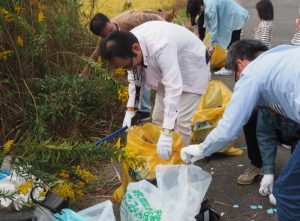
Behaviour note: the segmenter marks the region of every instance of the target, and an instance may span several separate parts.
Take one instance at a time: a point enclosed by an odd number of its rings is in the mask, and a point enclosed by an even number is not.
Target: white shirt
[[[223,118],[219,121],[218,125],[207,137],[203,143],[204,155],[208,156],[222,148],[238,137],[240,131],[247,122],[250,117],[253,110],[256,105],[266,105],[276,107],[275,110],[280,110],[279,112],[294,121],[300,124],[300,46],[293,46],[283,45],[274,48],[262,54],[248,65],[244,70],[239,80],[236,84],[234,90],[231,100],[224,113]]]
[[[164,106],[165,106],[163,128],[170,129],[174,129],[175,122],[177,117],[180,99],[182,91],[199,94],[203,94],[205,90],[210,77],[210,72],[209,67],[206,63],[206,56],[205,58],[206,48],[200,39],[187,29],[181,26],[175,24],[159,21],[151,21],[143,24],[135,28],[131,31],[138,39],[143,55],[143,61],[146,66],[142,84],[146,84],[153,89],[157,89],[159,83],[163,86],[165,91]],[[129,99],[126,107],[134,107],[135,93],[134,77],[132,71],[128,71],[129,89]]]

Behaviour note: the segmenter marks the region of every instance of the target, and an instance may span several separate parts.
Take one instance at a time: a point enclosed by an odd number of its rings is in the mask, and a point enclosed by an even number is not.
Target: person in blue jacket
[[[228,51],[227,60],[227,65],[235,74],[239,79],[235,86],[231,100],[216,128],[210,132],[203,143],[186,147],[181,150],[181,157],[186,163],[193,162],[211,155],[224,147],[237,138],[243,126],[248,120],[254,108],[258,105],[263,106],[291,120],[300,126],[300,64],[299,60],[300,56],[300,46],[282,45],[265,52],[260,49],[265,47],[260,41],[244,39],[234,43]],[[299,137],[293,153],[287,164],[276,181],[270,199],[272,203],[276,202],[279,221],[291,221],[300,220],[300,139]]]

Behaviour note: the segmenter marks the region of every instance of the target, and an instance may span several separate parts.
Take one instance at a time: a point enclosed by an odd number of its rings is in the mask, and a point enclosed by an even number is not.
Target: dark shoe
[[[137,118],[138,122],[146,122],[151,120],[151,113],[149,112],[144,112],[138,111],[137,114]]]

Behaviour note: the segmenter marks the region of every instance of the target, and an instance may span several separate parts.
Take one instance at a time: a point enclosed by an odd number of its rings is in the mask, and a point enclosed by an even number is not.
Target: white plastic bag
[[[185,221],[190,221],[195,220],[194,217],[200,212],[201,205],[211,181],[211,174],[204,171],[198,166],[188,165],[167,165],[163,166],[161,165],[156,167],[157,184],[161,194],[162,207],[161,208],[163,212],[162,215],[162,221],[172,220]]]
[[[160,203],[160,194],[158,188],[149,182],[145,180],[140,181],[135,183],[129,183],[124,197],[120,206],[120,211],[121,221],[160,221],[162,213],[159,208],[161,207]]]
[[[111,201],[110,200],[106,200],[106,201],[97,204],[93,206],[83,210],[82,210],[77,213],[82,216],[86,221],[116,221],[113,210],[113,205]]]
[[[156,176],[158,188],[145,180],[135,183],[131,183],[128,185],[126,193],[122,201],[120,209],[121,217],[121,221],[183,221],[190,221],[195,220],[194,217],[199,213],[202,202],[211,181],[211,174],[204,171],[199,167],[191,165],[160,165],[156,167]]]

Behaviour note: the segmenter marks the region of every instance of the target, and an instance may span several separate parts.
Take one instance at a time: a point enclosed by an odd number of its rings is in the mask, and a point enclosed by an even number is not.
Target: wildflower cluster
[[[5,61],[7,60],[9,56],[12,56],[10,55],[14,52],[10,50],[6,50],[2,52],[0,52],[0,60]]]
[[[13,21],[13,17],[9,11],[8,11],[4,8],[0,8],[0,14],[2,18],[3,16],[4,20],[4,21],[8,22],[8,23]]]
[[[12,140],[10,140],[6,142],[3,146],[3,151],[4,153],[8,153],[10,151],[12,144],[13,146],[14,141]]]
[[[122,68],[118,68],[114,70],[114,75],[122,77],[123,76],[126,74],[126,70]]]
[[[96,176],[95,176],[91,173],[88,171],[84,169],[81,169],[79,165],[73,168],[75,169],[74,171],[75,175],[76,175],[82,179],[85,183],[88,183],[96,180]]]
[[[75,200],[76,193],[75,192],[74,186],[70,183],[60,183],[55,186],[54,191],[55,192],[59,195],[65,198],[66,199],[68,198],[72,200]]]
[[[19,186],[16,186],[17,191],[18,191],[23,194],[25,195],[30,191],[34,184],[34,181],[32,180],[30,180],[24,183]]]
[[[126,105],[126,104],[128,100],[128,88],[126,87],[122,87],[117,91],[118,95],[118,99],[121,103],[122,105]]]
[[[45,19],[46,6],[40,3],[38,3],[38,10],[39,8],[38,17],[38,22],[42,23],[46,20]]]

